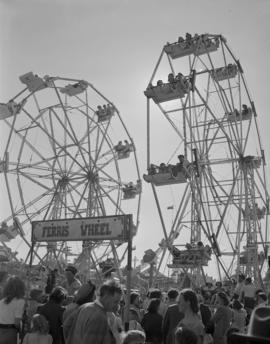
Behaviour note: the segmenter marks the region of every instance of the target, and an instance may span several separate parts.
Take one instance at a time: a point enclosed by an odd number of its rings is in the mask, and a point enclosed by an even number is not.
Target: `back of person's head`
[[[120,284],[113,280],[108,280],[102,284],[99,290],[99,296],[102,297],[106,295],[108,295],[113,296],[115,293],[122,294],[122,290]]]
[[[59,286],[56,286],[52,291],[49,297],[49,301],[50,300],[58,304],[62,303],[66,298],[67,294],[67,292],[63,287]]]
[[[144,344],[145,342],[145,337],[146,339],[144,332],[137,330],[129,330],[126,334],[122,343],[123,344]]]
[[[191,330],[185,327],[178,327],[175,333],[175,343],[178,344],[197,344],[198,338],[196,334]]]
[[[169,300],[173,300],[177,298],[179,294],[178,290],[176,289],[170,289],[167,294],[167,295],[169,299]]]
[[[16,276],[13,276],[9,277],[4,287],[3,292],[3,298],[5,299],[5,303],[7,304],[11,302],[14,298],[23,298],[25,294],[25,286],[24,282],[18,277]]]
[[[217,295],[222,301],[224,306],[228,306],[230,302],[228,297],[226,293],[222,292],[218,292]]]
[[[47,320],[43,315],[39,314],[34,314],[32,318],[32,323],[31,332],[35,333],[36,332],[43,334],[48,334],[49,330],[49,324]]]
[[[138,297],[139,299],[139,293],[135,292],[131,292],[130,297],[130,304],[133,304]]]
[[[155,289],[151,291],[150,290],[149,297],[151,299],[157,298],[161,299],[162,295],[162,294],[161,290],[157,289]]]
[[[74,301],[77,303],[75,304],[81,305],[90,302],[94,301],[95,295],[96,286],[90,281],[88,281],[88,282],[82,285],[77,292],[74,298]]]
[[[161,302],[159,298],[153,298],[155,299],[150,299],[149,304],[147,308],[148,312],[151,313],[157,313],[158,311],[159,305],[160,307],[160,302]]]
[[[182,295],[185,301],[189,301],[191,310],[195,313],[198,313],[199,309],[197,296],[195,292],[191,289],[183,289],[180,293],[180,295]]]

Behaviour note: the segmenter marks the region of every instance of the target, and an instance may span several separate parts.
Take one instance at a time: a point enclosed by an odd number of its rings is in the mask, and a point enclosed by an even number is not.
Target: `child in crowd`
[[[52,344],[53,340],[51,335],[47,333],[49,332],[49,326],[47,321],[45,317],[44,316],[39,314],[35,314],[32,318],[32,326],[31,333],[27,333],[24,338],[23,343],[24,344]]]
[[[129,330],[126,334],[123,341],[123,344],[144,344],[145,342],[145,336],[144,332],[137,330]]]

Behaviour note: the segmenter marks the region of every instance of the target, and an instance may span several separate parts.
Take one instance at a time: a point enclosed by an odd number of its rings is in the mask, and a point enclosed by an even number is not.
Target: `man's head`
[[[103,305],[105,310],[109,312],[115,311],[117,309],[121,299],[122,294],[122,290],[118,283],[113,280],[110,280],[103,283],[99,290],[99,299],[102,304]]]

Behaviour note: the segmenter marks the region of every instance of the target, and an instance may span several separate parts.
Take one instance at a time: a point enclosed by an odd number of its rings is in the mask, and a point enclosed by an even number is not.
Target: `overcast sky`
[[[146,100],[143,94],[163,46],[168,41],[173,42],[181,35],[208,32],[225,36],[236,57],[240,59],[252,98],[255,103],[258,114],[261,135],[268,163],[270,159],[269,130],[270,119],[269,102],[270,20],[270,0],[133,0],[0,0],[0,102],[6,102],[23,88],[17,78],[28,71],[41,75],[67,76],[73,78],[84,79],[92,83],[117,106],[126,125],[135,142],[141,172],[146,171]],[[162,237],[162,231],[158,221],[150,186],[144,185],[139,233],[135,240],[137,248],[137,256],[141,258],[144,250],[150,247],[155,248]],[[168,199],[168,206],[173,201]]]

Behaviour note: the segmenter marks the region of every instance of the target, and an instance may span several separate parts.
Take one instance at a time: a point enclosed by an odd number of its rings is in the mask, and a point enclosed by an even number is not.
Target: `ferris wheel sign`
[[[32,242],[38,242],[75,241],[91,240],[95,241],[104,240],[116,240],[127,241],[128,239],[132,223],[132,215],[128,214],[129,215],[121,215],[98,217],[54,220],[44,221],[32,221]]]

